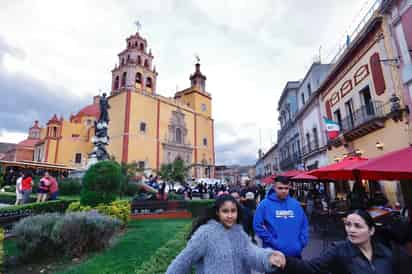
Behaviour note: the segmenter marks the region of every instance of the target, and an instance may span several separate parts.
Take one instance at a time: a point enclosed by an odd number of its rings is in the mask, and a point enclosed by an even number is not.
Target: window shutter
[[[382,95],[385,91],[386,85],[385,87],[384,75],[383,77],[382,67],[380,62],[379,53],[374,53],[370,58],[370,63],[373,81],[374,83],[375,91],[378,96]]]

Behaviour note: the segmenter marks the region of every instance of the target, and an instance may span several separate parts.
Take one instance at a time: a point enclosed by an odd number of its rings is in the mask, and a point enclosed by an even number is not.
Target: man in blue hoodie
[[[287,256],[291,256],[300,258],[303,248],[307,245],[308,239],[308,221],[303,209],[297,200],[289,196],[289,183],[277,181],[269,191],[265,199],[259,204],[255,214],[253,226],[255,233],[263,240],[263,247],[269,247],[275,250],[279,250]]]

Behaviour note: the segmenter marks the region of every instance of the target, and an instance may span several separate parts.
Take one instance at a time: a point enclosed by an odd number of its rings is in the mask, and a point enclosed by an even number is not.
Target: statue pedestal
[[[89,166],[91,166],[97,163],[98,161],[98,160],[95,154],[91,154],[91,156],[90,154],[87,162],[87,169],[91,167]]]

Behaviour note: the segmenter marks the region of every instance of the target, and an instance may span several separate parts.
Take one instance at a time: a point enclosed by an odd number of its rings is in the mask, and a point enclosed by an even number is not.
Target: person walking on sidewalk
[[[285,182],[277,181],[269,191],[267,196],[259,205],[256,211],[253,224],[255,232],[262,240],[264,247],[268,247],[280,251],[288,256],[300,258],[303,248],[307,245],[308,239],[308,221],[303,209],[297,200],[289,196],[289,183]]]
[[[213,207],[208,210],[206,214],[195,222],[187,245],[168,267],[166,274],[187,274],[191,273],[192,266],[195,266],[197,274],[250,274],[252,269],[262,272],[267,271],[275,271],[278,269],[273,265],[280,265],[281,262],[274,260],[274,250],[259,248],[253,244],[247,235],[239,224],[241,220],[240,215],[240,207],[235,198],[228,194],[218,196]]]

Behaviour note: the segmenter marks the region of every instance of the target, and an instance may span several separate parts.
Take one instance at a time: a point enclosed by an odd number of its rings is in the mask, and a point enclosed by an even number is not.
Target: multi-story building
[[[323,119],[320,109],[319,96],[318,88],[326,76],[332,65],[315,62],[312,65],[301,82],[298,92],[298,111],[295,118],[300,134],[301,154],[303,166],[307,170],[315,169],[321,166],[328,164],[328,160],[326,155],[327,141]]]
[[[340,124],[340,134],[337,138],[330,140],[327,154],[329,162],[339,161],[348,155],[361,155],[368,158],[372,158],[408,146],[408,120],[403,91],[397,83],[400,76],[397,66],[392,63],[395,58],[391,45],[390,35],[388,35],[388,27],[380,15],[376,12],[374,15],[349,45],[334,65],[330,72],[319,88],[322,112],[326,116]],[[385,182],[382,186],[392,205],[396,199],[399,186],[396,182]]]
[[[300,85],[300,81],[288,81],[278,102],[279,120],[281,128],[278,132],[277,137],[279,167],[281,171],[285,171],[295,169],[302,169],[301,147],[299,134],[299,130],[296,124],[296,114],[298,110],[298,92]]]
[[[156,85],[158,74],[153,64],[153,56],[146,40],[138,32],[126,39],[126,47],[118,54],[119,62],[112,71],[112,89],[108,99],[110,107],[109,112],[110,121],[108,131],[110,142],[107,149],[110,155],[120,162],[133,163],[147,170],[159,170],[162,164],[171,162],[177,159],[182,159],[191,169],[191,176],[196,177],[213,177],[215,160],[214,147],[214,121],[212,117],[212,99],[206,88],[206,76],[202,74],[199,63],[196,64],[194,73],[190,77],[190,87],[175,94],[173,98],[164,97],[157,93]],[[95,97],[93,104],[86,106],[68,120],[54,115],[47,123],[46,127],[39,128],[39,138],[36,143],[32,158],[37,161],[82,167],[86,166],[88,155],[93,150],[92,138],[94,134],[94,122],[99,116],[99,97]]]
[[[392,47],[394,51],[394,60],[387,60],[394,65],[399,66],[401,77],[398,83],[403,86],[404,96],[404,103],[409,107],[409,126],[412,122],[412,46],[412,0],[406,0],[396,1],[390,0],[386,0],[381,3],[380,11],[384,14],[385,20],[389,26],[387,34],[392,41]],[[412,143],[412,127],[409,127],[409,142]]]

